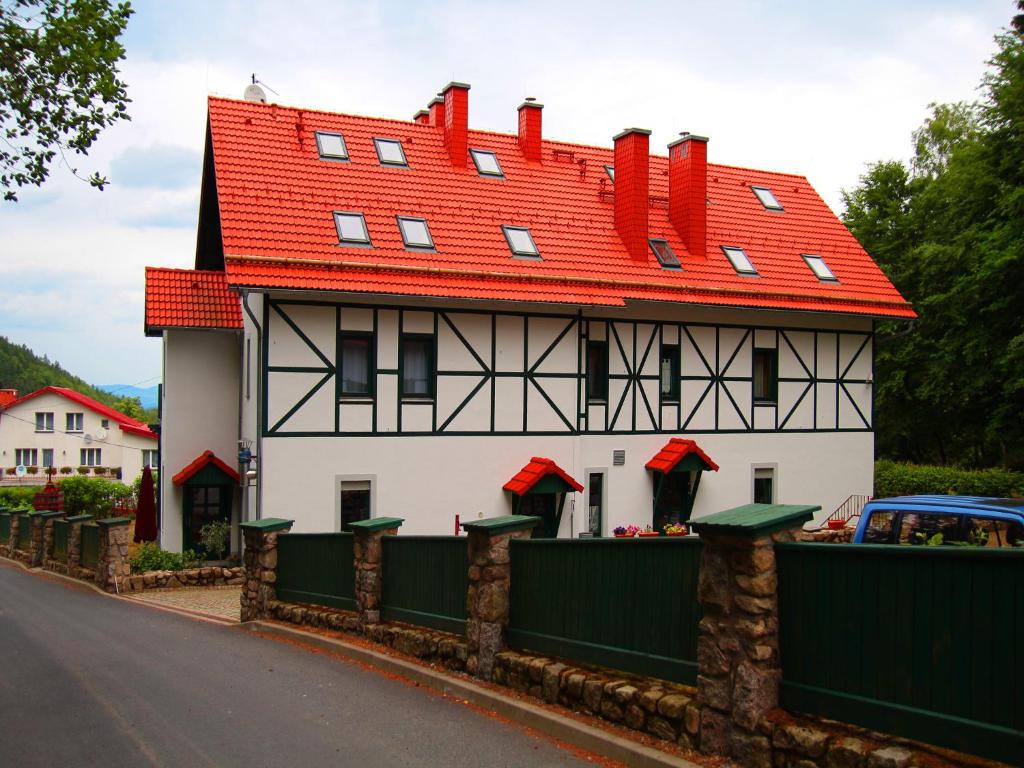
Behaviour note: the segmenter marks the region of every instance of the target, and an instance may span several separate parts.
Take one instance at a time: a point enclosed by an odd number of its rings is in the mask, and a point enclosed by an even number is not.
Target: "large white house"
[[[126,483],[132,482],[146,465],[157,467],[157,436],[144,424],[75,390],[62,387],[48,386],[19,398],[13,390],[0,390],[0,465],[5,483],[38,484],[45,482],[47,468],[54,467],[57,479],[70,473],[119,477]]]
[[[619,524],[655,525],[759,500],[821,504],[827,514],[853,494],[871,494],[873,477],[873,324],[877,318],[914,317],[912,309],[803,177],[707,163],[707,138],[685,134],[660,155],[649,154],[649,131],[628,128],[606,149],[543,139],[541,105],[529,99],[518,108],[518,133],[509,135],[468,129],[469,86],[453,82],[410,122],[322,112],[251,101],[210,98],[195,270],[148,269],[146,333],[163,337],[165,374],[162,419],[162,541],[176,549],[208,518],[288,517],[299,531],[331,531],[367,515],[404,517],[403,533],[451,533],[460,521],[521,511],[543,515],[549,536],[608,535]],[[254,457],[239,464],[239,446]]]

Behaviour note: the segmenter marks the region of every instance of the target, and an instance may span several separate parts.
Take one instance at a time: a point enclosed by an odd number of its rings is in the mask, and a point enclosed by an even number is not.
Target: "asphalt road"
[[[573,766],[589,764],[547,739],[487,716],[471,708],[338,659],[220,625],[200,621],[99,595],[87,588],[32,574],[5,562],[0,565],[0,764],[7,766],[286,766],[293,768],[320,766]]]

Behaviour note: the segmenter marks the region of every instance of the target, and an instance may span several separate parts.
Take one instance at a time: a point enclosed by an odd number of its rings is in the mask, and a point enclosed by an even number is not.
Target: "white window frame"
[[[316,131],[315,134],[319,159],[340,162],[346,162],[350,160],[346,142],[342,133],[333,131]],[[337,137],[340,141],[342,146],[343,154],[325,152],[321,136]]]
[[[757,269],[743,247],[722,245],[721,248],[726,257],[738,275],[745,276],[759,276]],[[742,261],[737,261],[736,254],[739,254],[746,263],[745,267]]]
[[[758,472],[770,472],[772,481],[772,503],[777,504],[781,503],[781,488],[778,462],[773,463],[755,463],[751,464],[750,478],[750,495],[751,503],[754,503],[755,493],[755,481],[758,477]]]
[[[158,469],[157,463],[158,459],[158,451],[154,449],[142,449],[142,467],[150,466],[153,469]],[[147,461],[148,458],[151,461]]]
[[[345,474],[334,476],[334,531],[341,531],[341,500],[342,484],[352,482],[368,482],[370,486],[370,519],[377,517],[378,503],[378,483],[376,474]]]
[[[84,412],[66,412],[66,433],[79,433],[84,432]]]
[[[38,466],[38,453],[36,448],[19,448],[15,450],[15,462],[16,466]],[[29,458],[29,461],[24,460]]]
[[[102,452],[100,448],[80,448],[80,462],[79,466],[84,466],[91,467],[102,466]]]
[[[54,429],[54,412],[35,412],[35,432],[53,433]]]
[[[54,467],[54,462],[55,458],[54,453],[54,449],[48,448],[44,448],[42,451],[42,462],[40,466],[45,468]],[[47,463],[47,458],[49,458],[49,463]],[[49,457],[46,455],[49,454]]]

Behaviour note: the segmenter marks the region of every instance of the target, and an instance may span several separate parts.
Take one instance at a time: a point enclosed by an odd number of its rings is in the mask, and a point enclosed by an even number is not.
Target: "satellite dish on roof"
[[[83,435],[83,442],[87,445],[91,444],[93,441],[93,437],[91,434],[87,433]]]
[[[95,439],[99,441],[105,441],[108,435],[107,430],[100,428],[95,435]]]
[[[250,102],[262,103],[266,103],[267,99],[265,92],[259,85],[252,83],[246,87],[243,95],[243,99]]]

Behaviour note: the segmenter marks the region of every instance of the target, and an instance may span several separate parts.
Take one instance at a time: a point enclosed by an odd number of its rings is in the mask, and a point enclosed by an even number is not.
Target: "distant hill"
[[[12,388],[18,391],[19,396],[27,394],[46,386],[57,386],[71,388],[143,422],[150,423],[157,419],[154,411],[143,403],[141,408],[130,399],[135,397],[135,393],[129,393],[127,400],[124,393],[113,394],[91,385],[66,370],[58,363],[49,360],[45,355],[40,357],[25,345],[15,344],[5,337],[0,335],[0,388]]]
[[[98,388],[117,397],[138,397],[144,409],[156,409],[158,401],[158,385],[145,388],[130,385],[108,384],[99,384]]]

